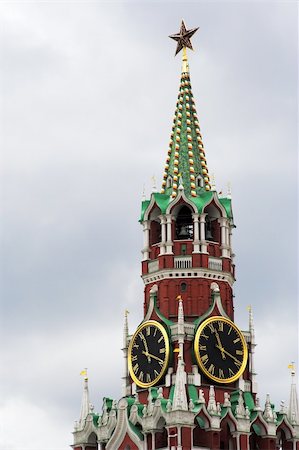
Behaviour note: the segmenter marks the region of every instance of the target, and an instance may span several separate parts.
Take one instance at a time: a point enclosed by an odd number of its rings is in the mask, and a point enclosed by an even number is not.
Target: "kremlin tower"
[[[73,431],[74,441],[72,446],[74,450],[155,450],[160,449],[193,450],[299,450],[299,409],[293,364],[290,399],[288,407],[282,404],[276,409],[267,393],[266,404],[260,406],[254,361],[254,353],[256,344],[252,312],[249,308],[249,329],[241,331],[234,319],[233,285],[235,281],[235,270],[232,237],[234,223],[230,191],[224,196],[216,192],[215,185],[209,174],[206,154],[192,90],[186,48],[192,49],[191,38],[198,28],[187,30],[183,21],[179,33],[171,36],[177,43],[176,54],[182,51],[182,70],[178,95],[164,169],[161,193],[153,192],[149,199],[142,201],[140,221],[144,233],[141,268],[144,285],[144,315],[139,327],[130,335],[126,312],[123,339],[123,354],[125,361],[122,398],[118,401],[105,397],[101,413],[96,413],[89,401],[87,372],[83,372],[84,384],[80,418]]]

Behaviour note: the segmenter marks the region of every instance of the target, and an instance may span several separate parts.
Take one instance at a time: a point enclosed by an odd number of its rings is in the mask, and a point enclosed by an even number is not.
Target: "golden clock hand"
[[[142,351],[142,353],[146,355],[148,357],[150,357],[159,361],[163,363],[164,361],[160,358],[154,355],[149,353],[150,352],[146,352]]]
[[[218,343],[218,346],[221,347],[220,349],[222,357],[222,359],[226,359],[223,349],[223,348],[219,335],[217,330],[215,330],[216,339]]]
[[[217,345],[215,346],[218,348],[234,360],[239,364],[241,364],[241,363],[237,358],[227,351],[222,347],[221,347]]]
[[[146,351],[141,353],[144,353],[146,355],[149,363],[151,362],[151,358],[149,356],[147,343],[145,337],[144,338],[143,334],[141,334],[141,338],[144,344],[144,345]]]

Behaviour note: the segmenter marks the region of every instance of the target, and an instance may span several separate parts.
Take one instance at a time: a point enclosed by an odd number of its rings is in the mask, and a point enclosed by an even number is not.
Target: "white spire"
[[[255,335],[254,324],[252,307],[250,304],[247,309],[248,309],[249,313],[249,328],[251,344],[250,349],[250,357],[249,355],[250,361],[250,369],[252,376],[252,391],[257,394],[258,389],[257,380],[256,380],[255,361],[255,355],[254,357],[256,344],[255,341]]]
[[[231,187],[231,183],[229,183],[231,182],[227,183],[227,198],[231,199],[232,198]]]
[[[123,350],[122,348],[124,359],[124,366],[123,387],[123,395],[125,398],[125,396],[130,394],[129,390],[128,375],[128,336],[129,332],[128,325],[128,317],[129,311],[125,309],[125,316],[123,332]]]
[[[84,422],[87,417],[89,413],[90,407],[89,393],[88,386],[88,382],[87,369],[81,372],[84,375],[83,390],[80,416],[79,423],[80,427],[83,426]]]
[[[179,345],[178,362],[176,374],[174,394],[172,406],[172,410],[183,410],[188,411],[188,404],[186,390],[186,386],[187,378],[185,370],[185,366],[183,357],[184,335],[184,317],[183,304],[181,296],[178,296],[177,299],[179,301],[178,312],[178,341]]]
[[[213,174],[211,174],[211,191],[216,191],[216,186],[215,175]]]
[[[288,418],[290,422],[294,425],[299,425],[299,407],[298,398],[295,379],[295,367],[293,362],[289,367],[291,368],[291,388],[289,405],[288,410]]]

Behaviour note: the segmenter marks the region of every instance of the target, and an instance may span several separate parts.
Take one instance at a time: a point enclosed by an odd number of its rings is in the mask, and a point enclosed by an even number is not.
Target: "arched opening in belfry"
[[[165,420],[162,418],[160,418],[159,423],[158,421],[157,428],[160,430],[155,433],[155,449],[163,449],[167,448],[168,444],[168,435],[167,431],[165,427]]]
[[[212,203],[206,208],[205,208],[204,212],[206,213],[205,224],[205,238],[208,242],[209,241],[220,243],[221,236],[220,235],[220,228],[219,219],[221,216],[219,209]]]
[[[220,440],[220,449],[223,450],[236,450],[237,446],[236,445],[235,439],[233,436],[233,431],[235,431],[235,427],[234,423],[230,420],[226,418],[222,421],[221,425]]]
[[[93,432],[89,435],[88,440],[89,448],[94,449],[98,449],[97,441],[97,437],[96,433]]]
[[[262,442],[262,435],[266,435],[267,431],[264,425],[258,420],[256,420],[251,426],[250,431],[251,433],[249,437],[249,446],[250,450],[258,450],[260,449],[262,445],[261,440]]]
[[[288,428],[284,422],[282,422],[282,424],[278,427],[277,431],[276,442],[276,446],[277,450],[289,450],[290,446],[290,443],[292,436],[290,429]]]
[[[183,205],[180,209],[177,215],[176,220],[176,239],[181,240],[192,239],[193,237],[193,222],[192,213],[190,209],[190,208],[185,205]]]
[[[166,184],[166,188],[170,188],[172,187],[172,183],[173,181],[171,176],[170,175],[167,177]]]
[[[196,179],[196,186],[199,187],[199,188],[204,186],[204,181],[201,175],[198,175]]]
[[[161,242],[161,224],[159,216],[160,216],[161,212],[159,208],[155,207],[150,214],[149,218],[150,222],[150,245],[153,245],[158,243]]]
[[[198,415],[195,419],[195,423],[194,421],[195,426],[193,430],[193,445],[197,447],[206,447],[208,444],[208,434],[206,433],[206,429],[208,429],[210,425],[207,419],[203,416]]]

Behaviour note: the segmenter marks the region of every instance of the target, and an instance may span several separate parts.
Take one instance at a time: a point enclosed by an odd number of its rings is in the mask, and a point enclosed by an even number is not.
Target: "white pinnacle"
[[[290,398],[288,410],[288,418],[293,425],[299,425],[299,409],[298,398],[295,379],[295,371],[296,370],[292,369],[291,376],[292,377],[291,386]]]
[[[185,370],[185,366],[183,357],[184,335],[184,315],[182,298],[179,295],[178,300],[179,300],[178,313],[178,337],[179,347],[178,362],[176,374],[174,394],[172,406],[172,410],[183,410],[188,411],[188,404],[186,390],[186,384],[187,378]]]
[[[85,375],[84,380],[83,391],[80,416],[79,423],[79,425],[82,427],[84,424],[84,422],[89,413],[90,407],[89,395],[88,384],[88,379],[87,375]]]

